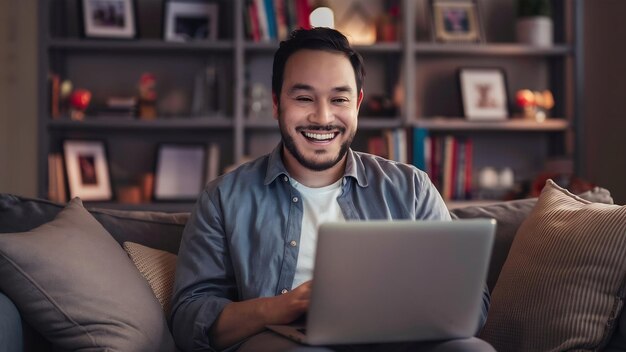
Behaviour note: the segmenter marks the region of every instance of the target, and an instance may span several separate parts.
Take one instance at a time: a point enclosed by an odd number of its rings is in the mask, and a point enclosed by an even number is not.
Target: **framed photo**
[[[479,42],[483,41],[482,28],[480,21],[478,5],[476,0],[431,0],[431,11],[432,31],[434,35],[434,40],[438,42]]]
[[[137,37],[136,8],[135,0],[80,0],[83,18],[83,33],[85,37],[98,38],[133,38]]]
[[[498,68],[461,68],[458,75],[465,118],[472,120],[505,120],[508,116],[508,99],[506,79],[504,71]]]
[[[96,141],[65,140],[63,145],[65,165],[70,193],[71,198],[78,197],[85,201],[104,201],[113,199],[105,145],[103,141]]]
[[[165,4],[164,17],[164,40],[169,41],[211,40],[217,40],[218,22],[218,4],[204,1],[184,0],[168,0]]]
[[[202,190],[204,186],[206,173],[205,171],[207,158],[206,155],[206,147],[201,144],[160,144],[157,151],[155,176],[153,198],[158,201],[195,201]]]

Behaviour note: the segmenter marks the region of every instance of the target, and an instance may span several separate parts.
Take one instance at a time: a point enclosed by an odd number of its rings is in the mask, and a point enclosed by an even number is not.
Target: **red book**
[[[255,42],[259,42],[261,39],[261,35],[259,25],[258,11],[256,5],[253,0],[251,1],[248,6],[248,13],[250,21],[251,29],[251,39]]]
[[[464,197],[467,199],[471,199],[472,187],[472,173],[473,168],[472,163],[473,147],[473,143],[471,139],[467,138],[465,142],[465,188],[464,186],[465,193]]]
[[[307,29],[311,29],[309,18],[311,11],[310,7],[308,3],[308,0],[297,0],[298,25],[300,28]]]

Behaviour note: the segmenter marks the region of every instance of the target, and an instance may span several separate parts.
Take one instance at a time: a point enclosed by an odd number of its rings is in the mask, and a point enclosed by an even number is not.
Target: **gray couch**
[[[87,208],[119,244],[130,241],[172,253],[177,253],[181,236],[188,214],[167,214],[163,213],[118,211]],[[452,218],[495,218],[498,223],[496,239],[488,275],[488,287],[493,290],[518,228],[536,203],[536,199],[503,202],[486,206],[470,206],[451,210]],[[27,231],[52,220],[65,206],[44,200],[27,198],[6,194],[0,194],[0,233],[13,233]],[[20,313],[11,300],[0,292],[0,351],[54,351],[58,350],[22,319]],[[615,329],[610,342],[603,350],[608,351],[626,351],[626,341],[623,334],[626,321],[622,312],[619,326]],[[581,196],[596,202],[612,203],[610,196],[606,190],[596,189]]]

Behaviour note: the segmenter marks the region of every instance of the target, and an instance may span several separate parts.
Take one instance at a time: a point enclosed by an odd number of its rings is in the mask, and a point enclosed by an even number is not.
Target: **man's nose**
[[[320,101],[316,104],[316,108],[314,114],[310,117],[314,120],[311,122],[315,122],[321,125],[325,125],[330,123],[334,121],[334,114],[331,106],[328,102],[324,101]]]

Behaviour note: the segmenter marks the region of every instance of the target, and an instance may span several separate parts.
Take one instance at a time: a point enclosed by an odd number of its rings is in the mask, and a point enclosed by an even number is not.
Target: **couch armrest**
[[[11,300],[0,291],[0,351],[14,352],[15,351],[23,352],[23,338],[21,317],[17,309]]]

